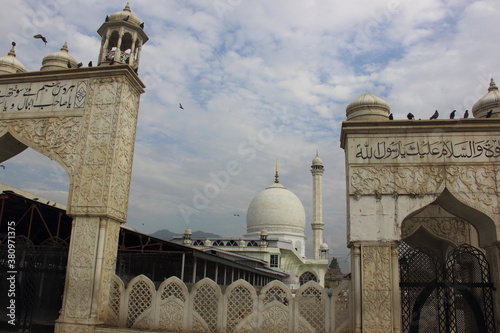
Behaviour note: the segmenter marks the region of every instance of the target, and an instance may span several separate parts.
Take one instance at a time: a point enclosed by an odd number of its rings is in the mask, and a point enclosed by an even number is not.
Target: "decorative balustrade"
[[[324,332],[341,333],[350,332],[349,306],[350,292],[350,283],[345,283],[336,288],[329,295],[328,290],[311,281],[300,287],[294,296],[289,288],[279,281],[271,282],[257,291],[254,287],[244,280],[235,281],[222,292],[221,288],[210,279],[206,278],[198,282],[188,292],[188,287],[178,278],[172,277],[161,283],[157,290],[151,280],[142,274],[131,280],[126,289],[120,277],[113,275],[106,323],[108,327],[114,327],[173,332],[225,332],[229,333],[244,332]]]

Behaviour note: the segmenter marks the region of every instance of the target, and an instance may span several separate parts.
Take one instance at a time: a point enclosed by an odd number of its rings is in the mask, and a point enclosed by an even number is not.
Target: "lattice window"
[[[123,289],[121,287],[119,283],[119,282],[112,278],[111,283],[109,303],[109,308],[111,312],[110,316],[108,316],[108,324],[111,324],[118,325],[120,305],[121,303],[121,297]]]
[[[252,240],[253,241],[249,241],[247,244],[248,247],[258,247],[259,245],[257,242]]]
[[[341,327],[342,324],[349,320],[349,309],[350,289],[349,285],[342,287],[342,285],[335,289],[337,292],[337,296],[334,303],[335,311],[335,327]]]
[[[232,240],[231,240],[227,242],[226,246],[238,246],[238,243],[236,241]]]
[[[174,282],[171,282],[164,286],[162,292],[161,290],[160,300],[164,300],[170,297],[174,297],[184,302],[186,301],[186,297],[182,289],[178,284]]]
[[[278,286],[272,286],[267,290],[263,301],[264,305],[266,305],[272,302],[273,301],[277,301],[284,304],[284,305],[288,305],[289,301],[287,297],[286,298],[286,294],[285,290]]]
[[[318,282],[316,277],[313,273],[309,272],[305,272],[299,277],[299,281],[300,285],[302,285],[310,281]]]
[[[233,332],[238,323],[246,317],[252,314],[254,306],[253,301],[252,294],[249,289],[244,286],[240,285],[235,287],[230,293],[227,304],[227,332],[229,333]]]
[[[204,244],[202,240],[196,240],[193,242],[193,246],[203,246]]]
[[[326,301],[324,296],[321,290],[317,286],[313,285],[310,285],[303,290],[299,290],[295,299],[295,300],[298,305],[299,315],[304,319],[314,328],[315,332],[325,332],[326,329],[325,324],[325,313]]]
[[[221,240],[217,240],[215,241],[214,241],[213,245],[216,246],[224,246],[224,242]]]
[[[205,322],[209,328],[211,332],[217,332],[217,320],[218,300],[218,296],[216,291],[214,287],[206,283],[203,283],[196,292],[193,302],[193,309]]]
[[[144,281],[139,279],[138,281],[133,284],[129,294],[127,307],[128,307],[127,317],[127,321],[126,323],[127,327],[131,327],[139,316],[145,311],[151,307],[153,295],[150,286]]]

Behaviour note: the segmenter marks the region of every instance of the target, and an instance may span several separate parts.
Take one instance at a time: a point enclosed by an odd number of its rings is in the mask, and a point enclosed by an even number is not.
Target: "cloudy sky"
[[[403,119],[410,110],[418,118],[428,118],[437,108],[444,117],[455,108],[460,115],[486,93],[490,77],[500,78],[500,45],[496,34],[500,31],[500,2],[492,0],[481,1],[333,0],[170,0],[166,1],[140,0],[130,3],[133,13],[145,22],[145,31],[150,39],[143,48],[139,73],[147,88],[141,99],[127,224],[147,234],[163,228],[182,234],[186,227],[238,238],[246,231],[246,210],[253,197],[273,182],[276,158],[279,162],[280,182],[296,194],[306,207],[307,235],[311,235],[312,182],[310,166],[317,150],[324,163],[324,208],[325,238],[335,256],[346,255],[345,171],[343,150],[339,146],[340,130],[347,104],[365,92],[369,92],[386,99],[396,119]],[[31,71],[39,70],[43,56],[59,50],[66,41],[72,56],[86,65],[91,59],[96,64],[101,42],[97,32],[106,15],[123,9],[127,1],[11,0],[1,0],[4,6],[0,14],[0,53],[7,55],[12,41],[16,41],[17,58]],[[60,166],[32,150],[28,150],[4,163],[5,170],[0,169],[0,182],[66,203],[69,180]],[[32,38],[36,33],[46,35],[48,44]]]

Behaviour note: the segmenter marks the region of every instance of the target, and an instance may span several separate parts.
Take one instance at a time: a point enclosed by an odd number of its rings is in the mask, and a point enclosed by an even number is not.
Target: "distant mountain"
[[[162,229],[150,234],[150,235],[154,237],[166,240],[170,240],[175,236],[183,236],[183,234],[174,233],[166,229]],[[204,231],[195,231],[191,234],[193,238],[203,238],[201,239],[207,238],[209,239],[222,238],[221,236],[216,234],[203,232]]]

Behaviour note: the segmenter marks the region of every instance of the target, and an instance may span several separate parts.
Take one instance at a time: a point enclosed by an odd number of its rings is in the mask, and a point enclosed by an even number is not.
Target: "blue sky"
[[[427,118],[437,109],[445,116],[455,108],[460,115],[486,93],[490,77],[500,80],[499,63],[500,45],[495,37],[500,28],[500,3],[496,1],[449,1],[357,0],[348,2],[333,0],[234,0],[160,1],[147,0],[130,2],[133,13],[145,22],[145,31],[151,39],[143,46],[139,75],[148,88],[141,100],[127,224],[147,234],[163,228],[182,233],[189,224],[191,229],[217,233],[224,236],[239,237],[246,232],[245,213],[252,198],[273,182],[275,161],[279,159],[280,181],[303,201],[307,216],[307,235],[311,235],[312,181],[309,167],[317,150],[324,163],[324,207],[325,239],[336,256],[346,254],[346,221],[344,156],[340,146],[340,130],[347,105],[363,93],[370,92],[384,98],[390,105],[396,119],[403,119],[410,110],[417,118]],[[7,54],[12,41],[16,41],[17,58],[31,71],[39,70],[44,55],[58,51],[66,41],[71,54],[77,61],[97,63],[100,41],[97,31],[107,15],[123,9],[127,1],[80,1],[58,0],[5,2],[0,15],[0,53]],[[4,163],[6,170],[0,169],[0,182],[66,203],[68,186],[67,177],[58,165],[30,149]],[[47,37],[47,45],[31,37],[38,32]],[[196,201],[205,190],[211,197],[201,203]],[[221,174],[230,170],[230,177],[222,181]],[[185,214],[191,207],[193,214]]]

